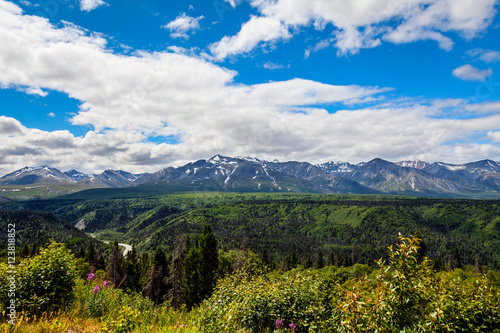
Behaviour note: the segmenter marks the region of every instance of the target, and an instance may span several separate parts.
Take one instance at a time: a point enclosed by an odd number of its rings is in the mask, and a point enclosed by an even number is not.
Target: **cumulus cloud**
[[[55,117],[55,113],[51,112],[46,115],[53,118]]]
[[[488,63],[492,63],[499,62],[500,60],[500,53],[499,51],[489,50],[482,50],[484,49],[476,48],[478,49],[473,49],[468,51],[467,54],[471,57],[476,58],[480,60]]]
[[[456,68],[453,70],[452,75],[462,80],[467,81],[478,82],[482,82],[493,73],[491,69],[481,70],[469,64],[467,64]]]
[[[210,48],[211,52],[220,60],[232,55],[249,52],[262,42],[266,43],[275,42],[279,40],[288,40],[292,36],[287,27],[277,19],[270,17],[260,17],[252,16],[250,20],[242,25],[241,29],[237,35],[232,37],[226,36],[218,42],[211,45]]]
[[[467,111],[471,116],[454,119],[441,119],[435,115],[451,107],[460,107],[455,100],[432,103],[416,101],[373,103],[379,99],[388,98],[391,88],[350,85],[333,85],[299,78],[283,81],[247,85],[234,83],[236,73],[191,54],[164,52],[137,52],[133,55],[114,54],[103,37],[69,24],[56,28],[47,19],[23,14],[19,7],[7,1],[0,1],[0,86],[14,88],[19,87],[61,92],[81,102],[79,111],[69,119],[72,124],[90,127],[84,136],[76,136],[68,131],[45,131],[28,127],[11,117],[0,117],[0,172],[6,173],[27,165],[52,164],[64,170],[74,168],[88,172],[97,172],[108,168],[123,169],[133,172],[156,171],[165,166],[209,157],[218,153],[230,155],[252,155],[267,159],[322,161],[339,159],[357,162],[376,156],[393,160],[414,158],[455,162],[479,158],[500,156],[500,148],[493,143],[474,144],[470,139],[481,133],[486,137],[500,122],[500,113],[493,108],[488,112]],[[178,137],[178,143],[149,141],[153,137]],[[339,111],[331,113],[324,109],[324,104]],[[455,146],[448,143],[457,141],[466,142]],[[488,108],[479,103],[476,108]]]
[[[212,45],[212,52],[219,59],[248,52],[262,43],[276,42],[290,39],[292,33],[311,26],[320,31],[331,25],[336,41],[332,44],[339,50],[338,54],[357,53],[360,49],[376,47],[384,41],[399,44],[425,40],[435,40],[443,50],[450,50],[454,45],[449,32],[455,32],[467,39],[474,38],[490,25],[496,12],[495,6],[496,0],[480,0],[476,1],[462,0],[354,0],[350,1],[332,0],[251,0],[250,3],[261,15],[255,16],[242,26],[241,30],[234,36],[226,36],[220,41]],[[267,23],[264,29],[257,26],[261,23]]]
[[[194,33],[195,31],[200,29],[199,21],[205,17],[203,16],[196,17],[191,17],[186,14],[187,13],[183,13],[174,20],[163,26],[163,28],[170,30],[171,32],[170,36],[173,38],[183,38],[188,39],[190,34]]]
[[[89,12],[101,6],[106,4],[104,1],[100,0],[80,0],[80,8],[82,11],[86,11]]]

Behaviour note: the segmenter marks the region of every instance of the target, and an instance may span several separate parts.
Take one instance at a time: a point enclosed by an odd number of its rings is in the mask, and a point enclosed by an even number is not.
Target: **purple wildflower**
[[[87,280],[91,281],[92,282],[94,278],[94,273],[91,272],[88,276]]]
[[[283,321],[281,319],[277,319],[275,323],[276,327],[276,329],[282,328],[284,327],[283,325]]]
[[[289,324],[289,325],[294,332],[298,331],[297,330],[296,325],[295,327],[294,323],[293,323]]]
[[[93,293],[97,294],[99,290],[99,286],[97,283],[96,286],[94,288]]]
[[[109,281],[107,280],[105,280],[103,284],[104,290],[105,288],[106,290],[109,285]]]

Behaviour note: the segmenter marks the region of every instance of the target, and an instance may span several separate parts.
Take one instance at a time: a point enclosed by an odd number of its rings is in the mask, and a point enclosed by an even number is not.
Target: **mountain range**
[[[390,194],[447,197],[496,198],[500,197],[500,162],[485,160],[463,164],[452,164],[437,162],[431,164],[423,161],[403,161],[394,163],[377,158],[370,161],[357,164],[345,162],[330,162],[319,164],[291,161],[286,162],[261,160],[253,157],[229,157],[217,155],[209,159],[195,161],[179,167],[168,167],[154,173],[134,174],[119,170],[107,170],[99,174],[90,175],[74,170],[63,172],[50,166],[26,167],[8,174],[0,178],[0,196],[9,197],[9,193],[22,192],[29,189],[38,188],[53,190],[57,188],[64,190],[52,191],[57,195],[93,188],[159,187],[168,185],[170,189],[177,187],[183,190],[208,191],[257,192],[297,192],[320,193],[371,194]]]

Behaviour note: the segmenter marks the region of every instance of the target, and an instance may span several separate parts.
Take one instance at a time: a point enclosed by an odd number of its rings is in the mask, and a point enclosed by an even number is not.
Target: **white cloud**
[[[58,29],[44,18],[22,15],[20,8],[9,2],[0,1],[0,86],[12,88],[25,87],[61,92],[81,102],[80,109],[70,120],[75,125],[90,126],[85,136],[76,136],[67,131],[44,131],[24,125],[12,118],[0,116],[0,172],[6,173],[27,165],[51,164],[62,169],[76,168],[82,171],[95,172],[108,168],[123,169],[133,172],[156,171],[163,167],[221,153],[229,155],[253,155],[267,159],[322,161],[327,159],[357,162],[377,156],[393,160],[416,158],[457,162],[488,157],[500,159],[500,148],[493,144],[473,144],[471,137],[497,130],[500,114],[493,108],[488,112],[469,111],[472,117],[440,120],[435,116],[443,110],[460,106],[457,101],[445,100],[431,104],[419,101],[384,101],[383,105],[369,107],[364,103],[387,97],[388,88],[332,85],[298,78],[285,81],[246,85],[233,83],[237,73],[190,54],[163,52],[139,52],[132,56],[113,53],[106,45],[106,39],[70,24]],[[148,142],[148,136],[178,137],[179,144]],[[323,109],[323,103],[341,109],[333,114]],[[477,104],[475,108],[488,108],[487,104]],[[457,141],[467,142],[455,145],[448,144]],[[350,110],[342,110],[345,104]]]
[[[270,61],[267,62],[263,64],[263,66],[265,69],[274,70],[278,70],[288,68],[290,67],[290,65],[284,66],[286,65],[274,63]]]
[[[217,59],[221,60],[232,55],[249,52],[262,42],[268,43],[291,38],[291,34],[286,26],[282,24],[279,20],[269,17],[260,17],[252,16],[250,20],[242,25],[242,28],[236,36],[230,37],[226,36],[218,42],[211,45],[210,49]]]
[[[55,113],[51,112],[46,115],[53,118],[54,116],[55,118]]]
[[[353,0],[349,1],[333,0],[250,0],[251,5],[258,10],[260,16],[252,17],[235,36],[226,36],[212,47],[212,51],[219,60],[225,57],[249,52],[263,42],[274,42],[291,38],[290,30],[296,31],[311,26],[321,31],[331,25],[333,35],[337,36],[334,45],[340,50],[337,54],[356,53],[363,48],[373,48],[386,41],[398,44],[413,42],[421,40],[435,40],[442,49],[449,50],[454,46],[450,36],[445,36],[451,32],[458,32],[463,38],[470,39],[476,37],[490,25],[496,12],[495,6],[496,0],[385,0]],[[257,23],[274,22],[266,26],[265,34],[258,28]]]
[[[452,75],[462,80],[466,81],[481,82],[483,81],[493,73],[491,69],[484,70],[480,70],[472,65],[467,64],[456,68],[453,70]]]
[[[242,0],[223,0],[228,3],[234,8],[242,2]]]
[[[86,11],[89,12],[101,6],[106,4],[104,1],[100,0],[80,0],[80,8],[82,11]]]
[[[173,38],[183,38],[188,39],[189,37],[188,33],[194,33],[195,31],[200,29],[199,21],[203,19],[205,16],[200,16],[196,18],[188,16],[186,13],[183,13],[174,20],[163,26],[163,28],[170,30],[171,32],[170,36]]]
[[[486,103],[472,104],[468,105],[464,108],[468,111],[471,111],[482,114],[485,113],[499,113],[500,111],[500,102],[484,102]]]
[[[500,141],[500,131],[491,131],[489,132],[488,133],[488,137],[493,141],[491,142],[499,143]]]
[[[48,92],[44,91],[41,89],[37,87],[28,87],[24,89],[21,88],[20,90],[25,92],[25,93],[33,95],[42,97],[46,97],[48,94]]]
[[[473,49],[468,51],[467,54],[468,55],[473,58],[478,58],[478,59],[488,63],[492,63],[499,62],[500,60],[500,52],[498,51],[489,50],[485,50],[477,48],[478,49]]]

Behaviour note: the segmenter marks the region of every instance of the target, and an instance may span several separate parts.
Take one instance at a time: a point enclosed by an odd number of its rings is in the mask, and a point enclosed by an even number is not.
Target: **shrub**
[[[68,249],[62,244],[52,242],[45,248],[40,250],[40,254],[31,258],[23,260],[17,268],[17,275],[16,282],[17,292],[16,296],[17,300],[17,304],[16,310],[22,311],[29,315],[36,315],[46,312],[53,312],[65,308],[72,303],[75,298],[74,290],[76,283],[77,275],[75,271],[75,259]],[[2,296],[1,300],[4,306],[9,300],[5,298],[5,294],[3,289],[5,286],[6,272],[4,266],[0,273],[2,282],[0,283]]]

